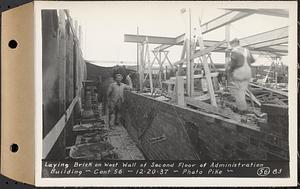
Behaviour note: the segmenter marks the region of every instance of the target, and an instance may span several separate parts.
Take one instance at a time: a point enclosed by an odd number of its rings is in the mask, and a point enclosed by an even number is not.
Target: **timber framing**
[[[217,29],[231,23],[246,17],[254,13],[242,12],[234,11],[230,11],[226,13],[204,24],[200,26],[201,28],[202,34],[204,34]],[[164,50],[172,46],[174,45],[172,44],[167,44],[169,45],[163,44],[153,49],[159,51]],[[177,44],[183,43],[185,36],[185,34],[179,35],[181,36],[176,37],[176,40]]]
[[[289,16],[289,12],[287,10],[279,9],[254,9],[256,10],[252,9],[224,9],[227,10],[236,11],[248,13],[259,14],[271,16],[274,16],[288,18]]]
[[[124,42],[141,43],[145,42],[147,38],[147,42],[150,44],[171,44],[176,45],[176,40],[175,38],[167,37],[151,36],[141,35],[125,34],[124,37]]]
[[[280,28],[276,29],[250,36],[240,39],[241,46],[247,47],[251,50],[253,54],[272,55],[271,54],[285,56],[288,52],[288,46],[283,44],[288,44],[288,26]],[[128,34],[124,34],[124,42],[143,43],[148,37],[148,44],[158,44],[179,45],[183,45],[183,42],[177,43],[178,39],[177,38],[165,37],[151,36],[147,36],[143,35],[143,36]],[[204,44],[205,48],[212,47],[219,43],[221,41],[208,40],[204,40]],[[217,48],[215,48],[214,52],[225,52],[228,44],[224,43]],[[196,45],[199,46],[198,42]]]
[[[186,66],[186,88],[187,96],[192,97],[194,96],[194,62],[198,57],[204,67],[211,101],[212,105],[216,106],[214,93],[210,76],[210,69],[207,60],[212,52],[226,53],[226,61],[228,58],[228,53],[231,50],[227,47],[230,40],[230,24],[253,14],[262,14],[264,10],[262,9],[239,9],[227,10],[227,12],[220,16],[209,21],[202,25],[199,19],[199,25],[194,30],[198,33],[191,37],[191,15],[190,10],[187,13],[188,22],[185,34],[180,35],[176,37],[166,37],[142,35],[124,34],[124,41],[127,42],[136,43],[140,46],[145,44],[161,44],[153,50],[154,58],[151,64],[150,61],[149,55],[147,60],[138,61],[140,73],[140,78],[144,78],[144,71],[146,67],[145,61],[148,62],[148,72],[150,80],[151,95],[153,91],[151,72],[153,63],[157,61],[159,65],[159,82],[161,87],[163,68],[163,63],[161,55],[168,48],[175,45],[179,45],[183,46],[180,60],[172,64],[168,59],[167,59],[172,69],[174,64],[178,69],[176,73],[177,76],[181,76],[183,64]],[[260,33],[239,39],[241,46],[249,49],[251,53],[266,56],[275,57],[286,56],[288,52],[288,26],[283,27]],[[203,40],[202,36],[204,34],[225,26],[225,40],[221,41],[207,40]],[[265,11],[266,15],[286,17],[286,11],[275,10]],[[142,87],[144,80],[140,82]],[[164,80],[166,80],[166,76],[165,74]],[[147,49],[148,54],[149,48]],[[167,57],[168,52],[165,56]]]

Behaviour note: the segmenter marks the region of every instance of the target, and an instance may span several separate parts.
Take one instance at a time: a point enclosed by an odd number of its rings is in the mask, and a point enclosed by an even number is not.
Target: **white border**
[[[290,164],[290,178],[206,178],[180,178],[176,177],[172,178],[137,178],[139,177],[131,178],[41,178],[42,140],[42,79],[42,55],[41,18],[40,14],[42,9],[67,9],[73,6],[80,6],[80,4],[88,4],[91,6],[99,6],[103,3],[112,3],[110,2],[60,2],[48,1],[44,2],[38,1],[34,1],[35,22],[35,39],[34,43],[35,51],[35,91],[36,95],[35,128],[36,132],[35,155],[35,184],[38,186],[297,186],[297,118],[297,114],[297,1],[252,1],[245,2],[239,1],[221,1],[215,2],[211,1],[199,2],[150,2],[153,3],[181,3],[184,7],[193,3],[202,4],[206,7],[223,8],[271,8],[288,9],[290,14],[289,27],[289,100],[289,130]],[[126,2],[111,2],[120,5],[131,3],[142,6],[143,2]]]

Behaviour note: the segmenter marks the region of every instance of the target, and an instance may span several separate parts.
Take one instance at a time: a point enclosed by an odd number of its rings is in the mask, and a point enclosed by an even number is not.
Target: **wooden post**
[[[230,38],[230,24],[227,24],[225,27],[225,39],[229,44]],[[227,64],[230,60],[230,52],[229,51],[225,51],[225,63]]]
[[[157,52],[159,53],[159,62],[158,60],[159,66],[159,88],[162,88],[162,82],[161,84],[162,80],[162,76],[163,72],[162,64],[161,51]]]
[[[188,13],[188,26],[186,36],[186,61],[187,59],[186,66],[186,82],[187,92],[188,96],[192,97],[192,83],[193,85],[192,78],[192,71],[191,54],[191,12],[189,8]]]
[[[144,87],[144,45],[142,44],[140,44],[141,49],[140,51],[140,55],[139,57],[140,59],[139,64],[140,62],[139,69],[139,78],[140,88],[140,92],[142,92]]]
[[[139,55],[140,51],[139,53],[140,49],[140,43],[137,43],[137,72],[139,72],[139,65],[140,61],[139,59],[140,53]],[[139,35],[139,27],[137,27],[137,35]]]
[[[176,103],[181,106],[184,106],[184,80],[183,76],[176,76],[176,82],[175,86],[176,90]]]
[[[182,49],[182,51],[180,60],[183,60],[185,58],[186,54],[186,41],[185,39]],[[179,63],[178,68],[176,75],[179,76],[183,75],[182,74],[181,71],[182,73],[182,64],[180,64]]]
[[[230,37],[230,24],[227,24],[225,27],[225,40],[226,40],[228,45],[229,45]],[[230,52],[231,51],[227,50],[225,52],[225,68],[227,68],[228,64],[231,60],[230,56]],[[227,82],[229,82],[228,79],[229,75],[227,75],[225,83],[225,84],[226,89],[229,83]]]
[[[147,62],[148,66],[148,73],[150,85],[151,94],[151,96],[154,91],[153,90],[152,72],[152,67],[150,59],[150,54],[148,41],[146,38],[146,42],[145,46],[146,44],[145,61],[145,66]]]
[[[164,79],[165,82],[167,80],[168,68],[169,67],[165,66]]]

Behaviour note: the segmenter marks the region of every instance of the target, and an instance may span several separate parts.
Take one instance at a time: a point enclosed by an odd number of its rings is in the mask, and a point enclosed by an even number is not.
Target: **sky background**
[[[207,7],[200,3],[196,2],[120,2],[116,3],[112,2],[102,2],[92,6],[88,4],[82,4],[73,6],[69,8],[71,17],[79,22],[82,27],[83,37],[82,50],[85,59],[104,62],[108,65],[110,61],[136,62],[136,43],[124,43],[124,34],[136,34],[139,26],[139,35],[149,35],[169,37],[176,37],[186,32],[185,31],[187,21],[186,17],[180,13],[180,9],[185,8],[190,8],[192,16],[192,27],[198,26],[198,17],[204,23],[225,13],[226,10],[214,8],[221,5],[211,6]],[[286,26],[288,25],[288,19],[279,17],[260,15],[256,14],[245,18],[231,24],[230,33],[230,39],[245,37],[270,30]],[[204,40],[225,40],[225,26],[203,35]],[[174,46],[169,49],[169,57],[172,62],[179,61],[183,46]],[[215,63],[224,63],[224,53],[213,53],[212,58]],[[257,63],[259,64],[266,63],[270,63],[269,59],[259,57]],[[285,64],[287,57],[282,57]],[[150,45],[151,49],[158,45]]]

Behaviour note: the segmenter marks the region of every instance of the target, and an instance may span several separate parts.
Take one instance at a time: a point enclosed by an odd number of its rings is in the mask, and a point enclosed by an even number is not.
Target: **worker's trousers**
[[[231,88],[231,92],[232,96],[235,98],[237,108],[241,111],[243,111],[247,110],[248,106],[247,108],[246,98],[245,98],[247,87],[248,89],[249,80],[244,80],[242,81],[233,81],[233,86],[229,87]]]
[[[120,119],[121,115],[120,114],[122,102],[119,98],[119,100],[117,100],[117,102],[110,101],[108,104],[109,114],[108,113],[109,126],[114,126],[120,124]]]

